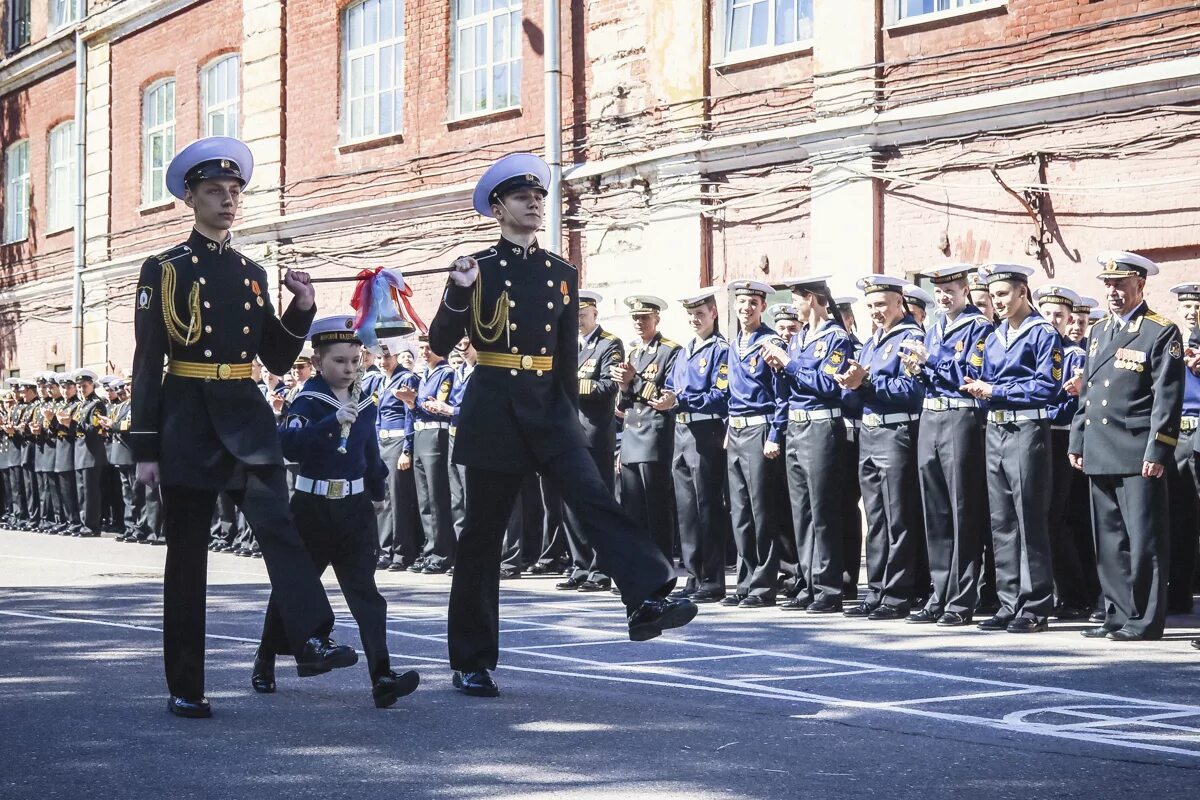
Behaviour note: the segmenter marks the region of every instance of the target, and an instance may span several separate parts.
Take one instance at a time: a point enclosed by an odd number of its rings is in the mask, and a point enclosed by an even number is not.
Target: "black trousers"
[[[42,522],[42,515],[40,489],[37,475],[31,466],[24,466],[18,469],[22,474],[21,481],[24,512],[28,521],[33,522]]]
[[[727,447],[727,468],[731,517],[734,537],[739,555],[737,595],[743,597],[753,595],[772,601],[776,597],[780,560],[783,553],[792,550],[788,541],[793,537],[787,518],[787,495],[784,458],[766,459],[763,448],[768,439],[770,425],[759,426],[729,429]]]
[[[916,467],[916,446],[919,426],[915,421],[861,429],[859,447],[859,475],[867,526],[866,550],[868,591],[864,601],[870,605],[884,604],[902,606],[912,602],[917,568],[916,550],[920,546],[918,518],[920,514],[919,484]]]
[[[1200,515],[1198,511],[1198,494],[1193,456],[1193,434],[1181,434],[1176,448],[1174,464],[1168,466],[1168,494],[1170,501],[1170,566],[1168,584],[1168,613],[1190,613],[1193,607],[1198,541],[1200,537]]]
[[[840,515],[843,524],[842,531],[843,599],[856,599],[862,567],[863,521],[860,508],[861,492],[858,471],[860,426],[857,420],[846,423],[845,449],[838,480],[842,490],[842,499]]]
[[[569,578],[601,582],[610,578],[598,568],[596,551],[586,539],[581,522],[576,518],[570,508],[564,505],[564,524],[557,528],[546,527],[539,561],[551,562],[560,557],[564,547],[571,560],[571,569],[568,573]],[[615,455],[612,450],[605,448],[589,448],[587,452],[593,462],[602,481],[611,495],[615,484],[614,460]],[[561,496],[557,499],[562,506]]]
[[[537,474],[529,474],[524,480],[510,514],[503,541],[500,568],[506,570],[523,571],[533,559],[542,536],[544,525],[544,501],[540,482]]]
[[[162,486],[162,497],[167,546],[164,580],[164,608],[163,635],[165,670],[170,694],[194,700],[204,694],[204,673],[207,547],[211,519],[217,491],[178,486]],[[329,635],[335,618],[317,573],[301,539],[288,506],[286,482],[282,466],[246,467],[244,484],[229,491],[256,531],[285,629],[288,653],[298,654],[309,637]]]
[[[1123,627],[1150,639],[1162,638],[1167,612],[1167,581],[1169,558],[1169,531],[1168,488],[1166,478],[1145,478],[1139,476],[1090,475],[1093,520],[1100,580],[1106,604],[1106,626],[1113,628]]]
[[[729,516],[723,504],[724,486],[727,475],[727,459],[724,447],[725,425],[720,419],[676,425],[672,470],[677,509],[682,561],[688,573],[686,589],[721,595],[725,595],[725,553],[730,534]]]
[[[319,575],[332,566],[345,599],[358,627],[372,682],[391,670],[386,638],[387,603],[376,586],[375,576],[378,542],[377,524],[373,505],[368,495],[363,493],[336,500],[296,491],[290,504],[298,532]],[[292,653],[274,588],[266,612],[260,646],[264,654],[278,655]]]
[[[54,478],[59,490],[59,495],[61,503],[63,522],[73,528],[79,528],[81,524],[78,492],[75,471],[54,473]]]
[[[1086,536],[1081,537],[1076,529],[1082,515],[1075,514],[1072,502],[1078,496],[1074,487],[1077,482],[1086,482],[1086,476],[1071,467],[1068,456],[1070,431],[1052,428],[1050,432],[1051,450],[1051,471],[1052,475],[1048,517],[1048,527],[1055,592],[1059,604],[1091,609],[1096,600],[1096,587],[1095,564],[1089,528]],[[1086,542],[1081,549],[1081,538]]]
[[[846,448],[845,427],[841,417],[833,419],[789,422],[786,452],[786,470],[794,537],[806,596],[833,602],[842,601],[844,578],[843,553],[843,464]]]
[[[991,531],[996,568],[996,587],[1001,606],[998,616],[1009,618],[1020,617],[1043,619],[1052,613],[1054,607],[1052,566],[1048,527],[1049,493],[1051,474],[1049,423],[1044,420],[1021,420],[1003,424],[988,423],[986,432],[987,474]]]
[[[25,482],[25,469],[20,466],[14,466],[4,471],[6,485],[9,513],[17,519],[26,520],[30,519],[29,509],[33,506],[27,504],[27,496]]]
[[[134,466],[121,466],[117,468],[119,473],[124,504],[123,535],[127,537],[136,537],[139,531],[139,521],[144,509],[146,499],[147,487],[136,480]]]
[[[648,540],[654,542],[669,560],[672,555],[674,536],[674,494],[669,463],[649,462],[627,464],[622,462],[620,470],[621,506],[630,518],[641,523],[641,529]]]
[[[525,475],[468,467],[466,485],[467,504],[466,520],[453,576],[448,615],[448,645],[451,668],[466,671],[496,668],[499,652],[499,563],[506,524]],[[632,610],[649,597],[664,596],[675,587],[672,567],[665,556],[613,499],[585,448],[570,449],[538,467],[540,472],[555,486],[566,505],[584,525],[584,533],[598,552],[600,568],[615,579],[627,609]]]
[[[414,436],[413,454],[416,489],[422,526],[424,533],[424,542],[421,554],[427,564],[436,565],[453,562],[455,553],[455,542],[449,480],[449,434],[446,428],[435,428],[417,431]]]
[[[927,410],[922,414],[917,449],[917,462],[925,524],[926,542],[932,589],[925,607],[932,613],[954,612],[969,615],[973,613],[978,600],[978,577],[984,537],[990,535],[987,518],[984,440],[979,410],[969,409]]]
[[[124,499],[119,469],[115,465],[107,464],[101,468],[101,495],[102,517],[107,524],[118,530],[123,530],[123,522],[125,514],[124,505]]]
[[[75,477],[79,508],[80,522],[84,529],[90,532],[99,532],[101,528],[102,511],[101,476],[102,466],[93,466],[75,470]]]
[[[59,485],[55,475],[52,471],[36,472],[36,477],[40,502],[42,523],[46,525],[59,524],[65,521],[59,489]]]

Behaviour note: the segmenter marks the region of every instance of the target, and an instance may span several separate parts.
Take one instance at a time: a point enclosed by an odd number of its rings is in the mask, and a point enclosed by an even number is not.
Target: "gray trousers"
[[[843,554],[843,463],[846,456],[846,430],[842,418],[789,423],[786,447],[786,474],[791,503],[793,529],[801,573],[806,587],[804,591],[808,597],[837,603],[843,599],[844,573]]]
[[[554,542],[558,538],[556,534],[557,530],[563,530],[566,547],[573,565],[568,575],[569,579],[599,581],[609,580],[608,576],[598,569],[596,552],[583,533],[584,526],[575,516],[571,509],[562,504],[561,499],[555,490],[554,496],[563,508],[564,524],[559,528],[551,528],[548,524],[544,529],[543,546],[540,560],[551,561],[555,556]],[[613,451],[606,448],[602,449],[589,448],[588,453],[596,467],[602,481],[611,494],[615,480]]]
[[[783,457],[768,461],[763,452],[770,428],[768,424],[743,428],[730,428],[728,432],[727,459],[730,507],[734,539],[739,553],[737,596],[759,596],[772,601],[776,596],[780,558],[783,551],[790,550],[784,538],[790,538],[784,505],[787,496]]]
[[[917,519],[920,513],[915,449],[919,425],[915,422],[903,422],[891,425],[861,428],[859,447],[859,477],[867,523],[866,548],[868,591],[864,601],[869,605],[887,604],[893,606],[908,605],[912,600],[920,529]]]
[[[977,584],[984,536],[988,535],[984,443],[980,410],[967,408],[924,412],[921,418],[917,449],[917,461],[923,507],[932,591],[925,607],[932,613],[954,612],[970,616],[977,605]]]
[[[434,428],[417,431],[414,435],[413,457],[418,504],[424,536],[424,545],[421,553],[427,565],[441,565],[454,560],[455,540],[450,491],[449,432],[444,428]]]
[[[1003,424],[988,423],[986,432],[987,476],[991,528],[996,574],[996,588],[1001,606],[998,616],[1006,618],[1024,617],[1041,620],[1051,614],[1054,607],[1052,566],[1048,527],[1051,474],[1049,425],[1046,420],[1021,420]]]

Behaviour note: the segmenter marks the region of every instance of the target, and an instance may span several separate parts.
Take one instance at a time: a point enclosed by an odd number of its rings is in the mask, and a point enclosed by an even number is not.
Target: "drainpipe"
[[[75,33],[75,61],[76,71],[74,135],[76,179],[75,191],[74,248],[74,264],[72,288],[72,366],[77,369],[83,366],[83,272],[85,248],[85,206],[86,104],[87,51],[81,27]]]
[[[544,38],[545,44],[544,65],[545,157],[550,168],[551,178],[546,205],[546,231],[548,246],[555,252],[562,252],[563,248],[561,224],[562,210],[562,166],[561,59],[559,0],[544,0]]]

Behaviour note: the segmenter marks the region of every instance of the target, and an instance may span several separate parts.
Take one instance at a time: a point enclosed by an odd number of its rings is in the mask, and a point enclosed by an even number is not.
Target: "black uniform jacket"
[[[673,455],[675,413],[654,410],[647,403],[659,397],[681,349],[679,344],[656,333],[649,343],[637,342],[630,351],[628,359],[637,373],[627,390],[621,393],[618,406],[625,414],[621,451],[621,464],[660,462],[669,463]]]

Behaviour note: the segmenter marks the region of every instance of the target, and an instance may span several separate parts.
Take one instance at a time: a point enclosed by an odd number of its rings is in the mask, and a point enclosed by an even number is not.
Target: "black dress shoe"
[[[843,611],[843,616],[854,618],[866,618],[876,610],[877,606],[866,602],[863,602]]]
[[[140,541],[140,543],[147,544],[154,546],[164,546],[168,543],[163,537],[155,537]],[[261,553],[256,553],[255,557],[261,557]]]
[[[488,670],[479,670],[477,671],[455,671],[453,675],[453,686],[467,695],[481,697],[496,697],[500,694],[498,686],[491,676]]]
[[[923,608],[908,615],[905,622],[913,624],[929,624],[936,623],[942,615],[927,608]]]
[[[757,609],[775,606],[775,599],[754,595],[748,595],[739,602],[738,607],[742,608]]]
[[[633,641],[644,641],[657,637],[665,630],[680,627],[690,622],[697,615],[698,607],[689,600],[672,600],[665,598],[652,598],[646,600],[628,616],[629,637]]]
[[[1107,615],[1105,611],[1099,610],[1094,610],[1088,618],[1088,621],[1096,623],[1102,623],[1106,621]]]
[[[867,616],[867,619],[873,621],[887,621],[903,619],[907,617],[908,613],[908,608],[902,605],[895,606],[884,603],[881,604]]]
[[[1042,618],[1038,619],[1026,617],[1020,617],[1011,621],[1005,630],[1010,633],[1025,633],[1044,632],[1048,630],[1048,623],[1046,618]]]
[[[393,562],[388,566],[387,570],[390,572],[399,572],[406,571],[407,568],[405,566],[402,562]]]
[[[261,550],[253,550],[250,554],[252,558],[258,559],[262,559],[263,557]]]
[[[275,663],[274,655],[263,653],[261,646],[256,652],[253,664],[251,681],[252,687],[257,693],[273,693],[277,690],[274,671]]]
[[[1120,629],[1103,626],[1088,628],[1080,631],[1080,635],[1086,638],[1099,639],[1107,638],[1109,634]]]
[[[445,574],[450,568],[448,564],[442,563],[440,564],[428,564],[422,567],[421,572],[423,574],[427,574],[431,575],[436,574]]]
[[[1007,630],[1013,618],[996,615],[985,620],[976,626],[980,630],[993,632]]]
[[[504,580],[519,579],[523,575],[519,569],[500,569],[500,579]]]
[[[738,606],[743,598],[740,596],[735,594],[733,595],[728,595],[718,602],[720,605],[728,607],[734,607]]]
[[[943,627],[960,627],[968,625],[972,622],[972,615],[959,612],[949,611],[942,614],[937,621],[937,625]]]
[[[693,604],[708,604],[721,602],[725,599],[726,595],[722,592],[699,590],[687,597]]]
[[[537,562],[528,569],[532,575],[540,575],[547,574],[551,571],[549,562]]]
[[[385,570],[389,569],[392,565],[391,561],[387,559],[381,559],[377,561],[376,570]]]
[[[586,578],[581,576],[582,577],[572,577],[555,585],[555,589],[562,591],[571,591],[578,590],[582,584],[586,582]]]
[[[840,613],[844,610],[842,601],[838,600],[814,599],[804,611],[809,614],[829,614]]]
[[[297,659],[297,672],[299,677],[309,677],[326,673],[333,669],[348,667],[358,663],[358,654],[354,649],[345,645],[338,645],[329,638],[312,637],[305,644],[303,649]]]
[[[1109,640],[1121,642],[1128,642],[1143,641],[1147,639],[1146,635],[1124,628],[1109,633],[1107,637]]]
[[[172,695],[168,702],[168,711],[177,716],[187,718],[208,718],[213,715],[209,701],[203,697],[194,700],[190,700]]]
[[[583,581],[579,586],[577,591],[582,592],[601,592],[610,590],[612,586],[611,580],[606,579],[601,581],[587,580]]]
[[[424,566],[423,560],[418,559],[411,565],[407,567],[407,571],[415,573],[422,573]]]
[[[381,676],[373,683],[372,696],[376,708],[386,708],[394,705],[397,700],[412,693],[418,686],[420,682],[420,676],[416,671],[410,670],[400,674],[391,671]]]
[[[1065,621],[1078,621],[1087,620],[1091,614],[1090,609],[1085,606],[1063,605],[1056,612],[1055,616],[1058,620]]]
[[[804,611],[812,604],[812,600],[806,596],[798,596],[788,599],[779,605],[780,610],[789,612],[794,611]]]
[[[683,588],[671,592],[668,596],[669,599],[685,599],[689,598],[696,593],[696,589]]]

